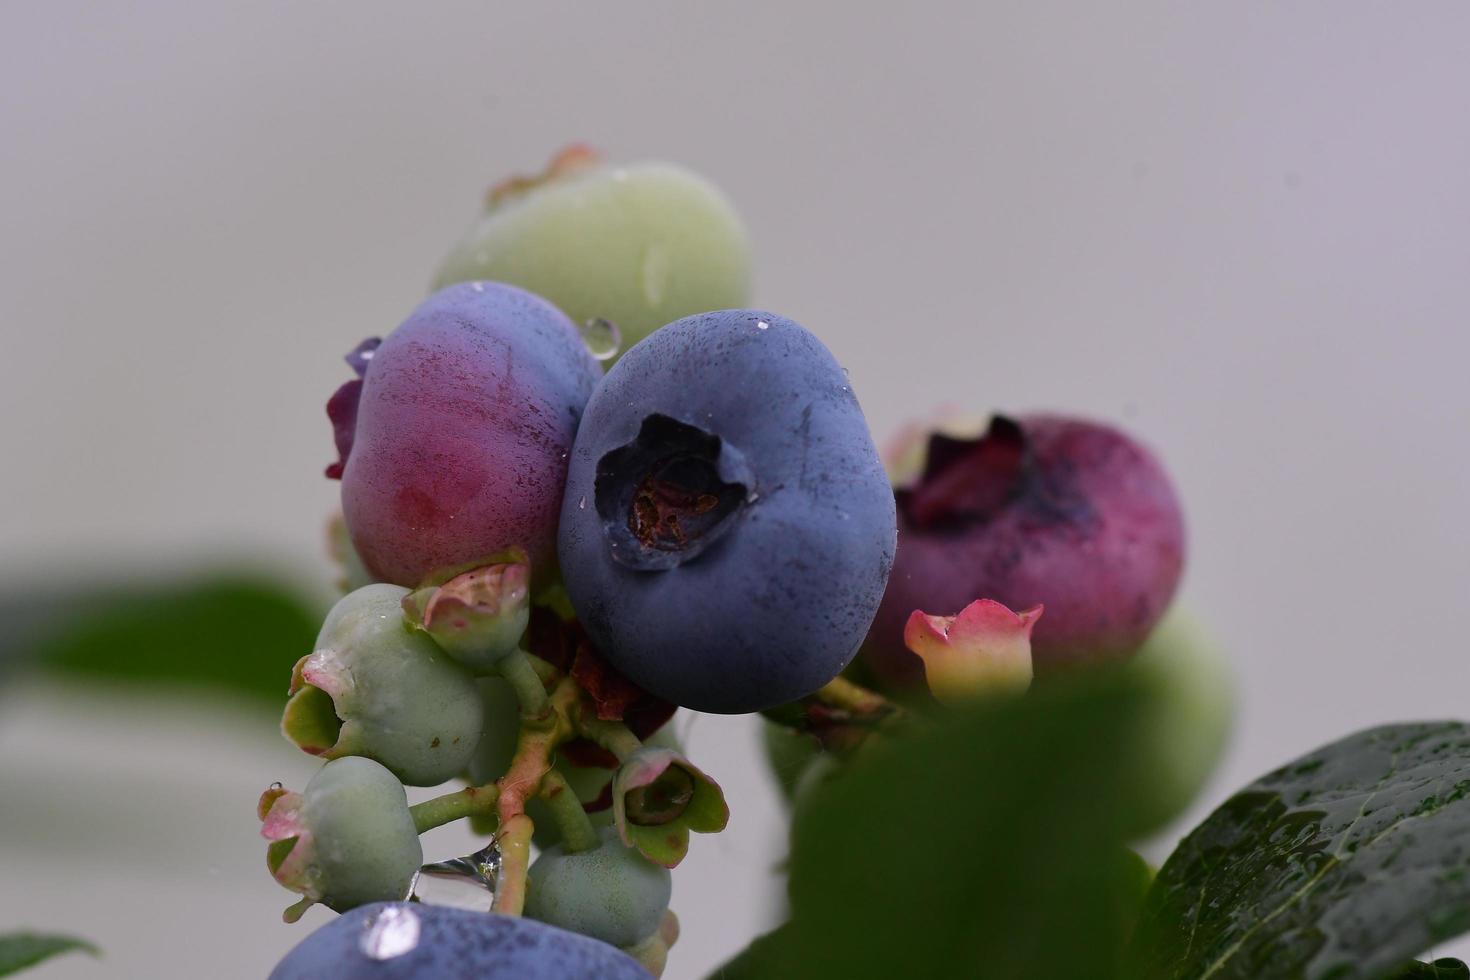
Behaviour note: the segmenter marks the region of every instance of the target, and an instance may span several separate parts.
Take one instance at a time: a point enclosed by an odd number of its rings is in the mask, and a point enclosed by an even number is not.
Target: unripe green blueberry
[[[681,166],[650,161],[620,167],[604,166],[590,150],[573,147],[559,156],[541,177],[507,181],[491,193],[486,212],[444,261],[435,279],[434,289],[462,281],[496,280],[542,295],[579,324],[601,317],[618,325],[624,350],[660,326],[693,313],[743,306],[748,300],[750,264],[745,230],[729,202],[713,184]]]
[[[408,785],[437,785],[464,770],[477,746],[483,724],[483,706],[473,676],[424,635],[407,626],[400,603],[409,590],[385,583],[360,588],[340,600],[328,614],[314,652],[297,663],[282,723],[283,733],[303,750],[329,758],[361,756],[377,760]]]
[[[612,828],[600,828],[600,846],[587,851],[569,853],[561,843],[547,850],[532,864],[528,876],[525,911],[528,917],[622,947],[633,946],[656,932],[670,901],[672,877],[668,869],[648,862],[637,851],[624,845]]]
[[[1222,756],[1230,734],[1234,713],[1234,683],[1226,658],[1213,639],[1191,615],[1176,608],[1169,612],[1124,669],[1136,673],[1153,691],[1149,715],[1151,757],[1149,778],[1151,825],[1158,827],[1182,812],[1200,792]]]
[[[385,767],[367,758],[347,757],[328,762],[298,795],[273,787],[262,796],[259,809],[263,836],[269,841],[267,865],[280,884],[306,897],[286,913],[291,922],[309,905],[318,901],[340,912],[369,902],[404,899],[424,856],[402,784]]]

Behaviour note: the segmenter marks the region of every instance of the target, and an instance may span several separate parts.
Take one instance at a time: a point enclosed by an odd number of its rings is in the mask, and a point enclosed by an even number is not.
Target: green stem
[[[534,826],[532,820],[522,812],[503,822],[497,841],[502,856],[493,905],[493,911],[512,916],[520,916],[524,906],[526,881],[530,855],[530,847]]]
[[[581,713],[574,721],[579,733],[611,752],[622,762],[626,762],[629,757],[642,746],[642,743],[623,722],[607,721]]]
[[[416,804],[410,807],[416,830],[419,834],[454,821],[469,816],[494,814],[499,793],[498,787],[493,783],[482,786],[473,786]]]
[[[543,680],[532,663],[530,655],[520,649],[510,653],[499,662],[499,673],[513,689],[520,703],[522,716],[533,719],[545,717],[550,707]]]
[[[543,779],[539,795],[545,800],[561,833],[566,851],[573,853],[595,849],[600,842],[597,832],[592,825],[582,804],[565,779],[559,772],[552,770]]]
[[[872,715],[895,710],[895,706],[881,695],[839,676],[817,691],[812,697],[823,704],[842,709],[856,715]]]

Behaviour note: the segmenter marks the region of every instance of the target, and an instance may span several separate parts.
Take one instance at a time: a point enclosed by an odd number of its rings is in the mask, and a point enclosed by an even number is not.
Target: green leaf
[[[130,587],[123,584],[57,588],[29,595],[7,597],[0,605],[0,647],[8,656],[66,676],[82,675],[140,683],[206,685],[264,699],[276,706],[283,704],[293,663],[312,649],[323,613],[283,585],[252,575],[213,574],[197,579]]]
[[[1398,973],[1394,974],[1392,980],[1470,980],[1470,968],[1462,961],[1452,958],[1441,958],[1430,963],[1414,962]]]
[[[1365,731],[1326,746],[1266,776],[1232,797],[1184,840],[1162,868],[1150,892],[1135,949],[1141,978],[1364,980],[1392,977],[1415,955],[1470,928],[1470,728],[1459,721],[1392,725]]]
[[[861,978],[983,976],[990,980],[1081,977],[1098,980],[1118,977],[1124,944],[1145,890],[1146,869],[1122,844],[1143,826],[1151,807],[1143,805],[1149,688],[1120,674],[1043,685],[1022,699],[978,704],[941,715],[933,724],[883,743],[816,790],[796,814],[791,865],[792,922],[758,951],[765,976]]]
[[[69,936],[40,934],[25,932],[17,932],[0,935],[0,976],[10,975],[37,964],[53,956],[72,951],[86,952],[94,956],[99,955],[97,948],[87,941]]]

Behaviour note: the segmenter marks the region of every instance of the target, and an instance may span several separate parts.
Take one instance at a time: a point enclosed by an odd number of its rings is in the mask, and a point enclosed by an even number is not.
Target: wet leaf
[[[1135,947],[1139,975],[1145,978],[1239,980],[1367,980],[1399,976],[1411,957],[1470,928],[1470,727],[1458,721],[1392,725],[1365,731],[1326,746],[1271,773],[1232,797],[1184,840],[1162,868],[1150,892]]]
[[[86,952],[94,956],[99,955],[97,948],[87,941],[69,936],[16,932],[0,935],[0,977],[13,974],[60,954],[72,951]]]

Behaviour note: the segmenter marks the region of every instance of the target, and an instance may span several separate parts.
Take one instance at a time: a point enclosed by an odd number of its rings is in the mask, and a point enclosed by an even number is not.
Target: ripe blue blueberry
[[[443,906],[400,903],[379,903],[358,908],[321,927],[296,946],[273,970],[268,980],[453,980],[470,977],[480,980],[648,980],[649,974],[631,957],[604,943],[528,919]]]
[[[810,332],[787,318],[753,310],[728,310],[685,318],[662,328],[629,350],[607,375],[589,400],[575,443],[561,515],[559,552],[566,589],[580,619],[604,655],[632,680],[662,699],[700,710],[724,713],[755,711],[806,695],[830,680],[848,663],[876,613],[893,557],[896,527],[893,496],[850,383],[830,353]]]

